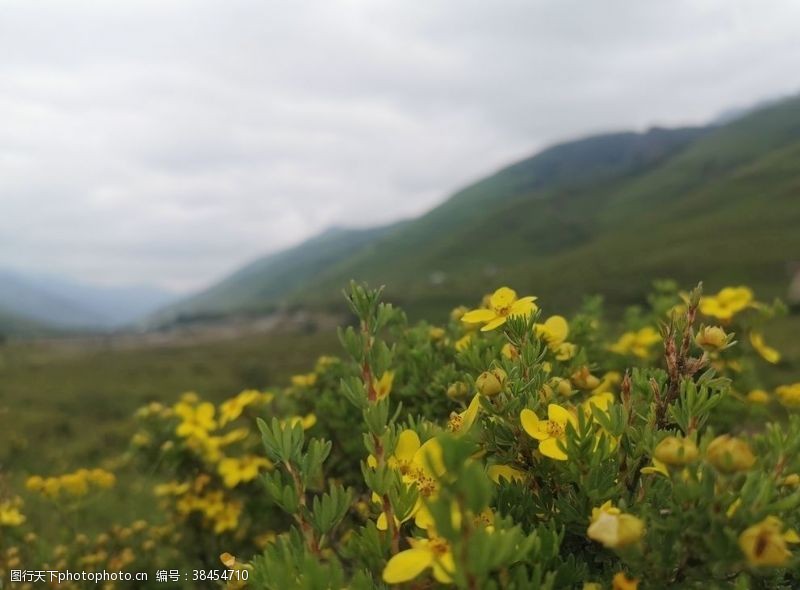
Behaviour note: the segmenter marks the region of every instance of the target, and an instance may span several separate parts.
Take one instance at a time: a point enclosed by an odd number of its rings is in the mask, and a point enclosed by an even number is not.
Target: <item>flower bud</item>
[[[514,360],[519,357],[519,352],[517,348],[510,343],[506,343],[501,350],[501,354],[505,357],[509,359]]]
[[[451,319],[455,321],[459,321],[464,315],[468,310],[468,308],[464,306],[459,306],[450,311],[450,315]]]
[[[551,385],[555,390],[558,394],[564,397],[569,397],[573,395],[573,391],[571,383],[569,379],[559,378],[556,377],[551,380]]]
[[[620,548],[631,545],[640,541],[645,533],[644,521],[632,515],[624,513],[607,501],[602,507],[593,509],[591,523],[587,530],[587,536],[609,548]]]
[[[656,447],[653,456],[659,461],[668,465],[681,466],[694,462],[698,457],[698,448],[692,440],[673,436],[669,436],[661,441]]]
[[[596,376],[592,375],[587,367],[583,366],[570,377],[572,384],[577,388],[583,390],[592,390],[596,388],[600,385],[600,381]]]
[[[476,380],[476,387],[481,394],[487,397],[492,397],[499,394],[502,390],[507,376],[504,370],[497,368],[496,368],[483,372]]]
[[[787,546],[787,541],[796,542],[797,535],[792,531],[783,532],[784,525],[779,519],[773,516],[768,516],[762,521],[748,528],[739,535],[739,546],[750,564],[754,566],[781,567],[791,559],[792,555]]]
[[[723,349],[728,344],[728,336],[722,327],[715,326],[702,326],[695,337],[695,343],[706,351],[713,352]]]
[[[725,473],[731,473],[749,470],[755,463],[756,459],[750,447],[747,442],[741,439],[727,435],[721,435],[714,439],[709,445],[707,449],[707,459],[718,470]]]
[[[461,399],[467,396],[469,392],[469,386],[462,381],[457,381],[449,385],[446,394],[450,399],[456,400]]]
[[[444,329],[440,327],[431,327],[429,330],[429,336],[431,340],[436,341],[442,340],[445,337],[446,333]]]
[[[763,390],[757,389],[749,392],[746,396],[747,401],[754,404],[768,404],[770,400],[769,394]]]

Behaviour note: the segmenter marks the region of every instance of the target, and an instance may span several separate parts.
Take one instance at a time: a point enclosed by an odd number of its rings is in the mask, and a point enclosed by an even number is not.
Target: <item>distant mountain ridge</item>
[[[393,300],[427,311],[439,311],[457,302],[471,301],[501,283],[553,300],[555,307],[575,306],[582,294],[599,292],[614,304],[641,301],[653,278],[672,277],[686,284],[703,278],[711,289],[727,282],[750,282],[766,296],[785,294],[788,284],[787,265],[800,257],[800,143],[800,98],[791,98],[749,112],[733,121],[697,128],[669,129],[655,128],[643,133],[610,133],[558,144],[459,190],[439,206],[416,219],[374,230],[340,230],[252,263],[214,287],[171,307],[157,319],[265,311],[280,305],[335,307],[340,300],[340,289],[352,278],[385,285]]]
[[[136,322],[171,301],[175,296],[161,290],[147,286],[121,287],[107,287],[85,284],[55,276],[20,272],[0,269],[0,328],[10,332],[23,332],[55,330],[105,329],[121,327]]]

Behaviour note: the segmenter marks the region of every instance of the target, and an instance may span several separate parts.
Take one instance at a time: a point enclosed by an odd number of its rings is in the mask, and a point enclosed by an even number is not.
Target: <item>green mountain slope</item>
[[[547,300],[549,309],[565,309],[576,304],[582,293],[601,292],[613,304],[624,304],[640,300],[654,278],[673,277],[686,284],[703,278],[712,289],[730,282],[751,282],[764,296],[784,295],[789,282],[787,266],[800,258],[800,131],[800,98],[765,108],[720,127],[700,129],[652,130],[648,133],[605,135],[556,146],[462,190],[424,216],[391,229],[342,257],[332,257],[324,272],[318,267],[291,288],[275,288],[264,301],[288,299],[309,305],[327,305],[351,277],[388,285],[389,296],[416,311],[434,312],[458,302],[471,301],[502,282]],[[235,281],[227,286],[235,293],[239,288]]]
[[[270,311],[283,301],[285,296],[309,283],[340,260],[348,258],[363,249],[368,249],[373,242],[402,224],[395,224],[390,226],[364,229],[349,229],[333,228],[295,247],[255,260],[212,287],[174,305],[167,307],[151,318],[151,323],[160,323],[166,321],[189,321],[240,312],[256,313]]]

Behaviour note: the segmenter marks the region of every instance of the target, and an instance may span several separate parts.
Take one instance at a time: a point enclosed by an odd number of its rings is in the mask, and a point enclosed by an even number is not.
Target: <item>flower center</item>
[[[439,538],[435,538],[430,540],[430,542],[428,546],[432,553],[434,553],[437,557],[445,554],[449,550],[449,546],[445,540]]]
[[[460,414],[453,412],[450,416],[448,424],[448,429],[452,432],[459,432],[463,425],[463,418]]]
[[[551,437],[556,438],[560,438],[564,436],[565,431],[564,427],[560,424],[554,421],[549,420],[545,422],[545,432]]]

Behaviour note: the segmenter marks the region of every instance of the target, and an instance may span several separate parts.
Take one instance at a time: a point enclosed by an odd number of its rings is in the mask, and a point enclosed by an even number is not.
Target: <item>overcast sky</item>
[[[800,2],[753,0],[575,1],[363,0],[321,1],[0,0],[0,266],[67,275],[85,281],[108,284],[150,283],[174,290],[198,289],[254,257],[298,242],[332,225],[373,225],[424,212],[458,187],[551,142],[599,131],[705,122],[721,111],[800,90]]]

